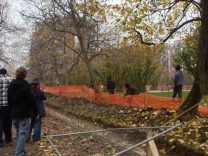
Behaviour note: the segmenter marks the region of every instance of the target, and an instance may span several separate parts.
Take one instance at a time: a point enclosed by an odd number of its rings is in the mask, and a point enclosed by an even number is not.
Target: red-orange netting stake
[[[92,89],[91,89],[84,85],[72,85],[68,86],[62,85],[46,86],[42,85],[41,87],[47,92],[56,95],[68,97],[72,98],[79,97],[85,98],[91,100],[99,102],[104,102],[104,103],[121,105],[134,107],[145,108],[149,107],[158,109],[163,108],[165,108],[173,110],[177,110],[182,102],[183,102],[183,99],[174,99],[167,97],[163,97],[142,93],[138,95],[132,95],[124,97],[122,94],[111,94],[103,93],[103,92],[98,94]],[[207,108],[199,107],[198,110],[201,113],[208,115],[208,110]]]

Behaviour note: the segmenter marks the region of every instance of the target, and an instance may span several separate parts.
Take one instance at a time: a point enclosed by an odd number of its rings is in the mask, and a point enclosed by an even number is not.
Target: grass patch
[[[173,93],[174,92],[149,92],[147,93],[153,95],[157,96],[168,97],[172,97]],[[189,92],[190,91],[183,91],[182,96],[184,98],[186,98],[188,96]]]

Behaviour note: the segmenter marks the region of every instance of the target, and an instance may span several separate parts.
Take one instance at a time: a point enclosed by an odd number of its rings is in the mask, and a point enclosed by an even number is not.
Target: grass
[[[173,93],[172,91],[167,92],[169,91],[157,92],[153,92],[149,91],[151,92],[145,92],[148,94],[157,96],[168,97],[172,97]],[[183,91],[182,93],[182,97],[185,98],[188,96],[189,92],[190,91]],[[124,95],[126,93],[124,92],[114,92],[116,93]],[[105,92],[103,93],[107,93],[109,92]]]
[[[149,92],[147,93],[153,95],[157,96],[170,97],[172,97],[173,93],[174,92],[169,91],[171,92]],[[188,96],[189,92],[190,91],[183,91],[182,96],[184,98],[186,98]]]

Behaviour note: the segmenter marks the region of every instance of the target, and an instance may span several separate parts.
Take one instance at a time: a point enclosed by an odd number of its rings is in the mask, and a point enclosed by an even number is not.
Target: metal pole
[[[158,137],[176,128],[180,126],[181,124],[174,126],[160,133],[159,133],[152,137],[147,139],[132,146],[124,150],[113,155],[114,156],[118,156],[127,152],[145,143]]]
[[[174,126],[155,126],[153,127],[143,127],[127,128],[112,128],[100,130],[87,131],[77,132],[67,133],[63,134],[51,135],[45,136],[48,137],[53,137],[66,136],[70,135],[85,134],[99,132],[111,131],[124,130],[132,130],[147,129],[154,129],[167,128],[171,128]]]
[[[47,135],[46,138],[51,145],[52,147],[55,151],[57,155],[58,156],[63,156],[61,154],[52,142]]]

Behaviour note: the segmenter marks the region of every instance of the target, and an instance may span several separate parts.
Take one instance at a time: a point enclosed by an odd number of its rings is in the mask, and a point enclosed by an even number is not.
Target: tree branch
[[[133,28],[134,30],[137,34],[140,39],[140,40],[142,44],[151,45],[155,45],[155,43],[151,42],[145,42],[142,35],[140,31],[136,30],[136,28]]]
[[[186,21],[180,25],[174,28],[167,36],[167,37],[164,38],[162,42],[164,43],[165,42],[177,31],[185,25],[192,22],[197,21],[201,21],[201,18],[197,17],[199,18],[196,18],[189,20]]]
[[[179,25],[173,29],[172,28],[172,32],[171,30],[170,32],[162,41],[162,43],[166,42],[174,33],[187,24],[193,22],[197,21],[201,21],[201,18],[197,17],[199,18],[193,18],[195,19],[188,20],[184,22],[180,25]],[[142,35],[140,31],[136,30],[136,28],[133,28],[133,29],[137,34],[140,39],[142,44],[149,45],[149,46],[154,45],[157,43],[151,42],[145,42]]]

